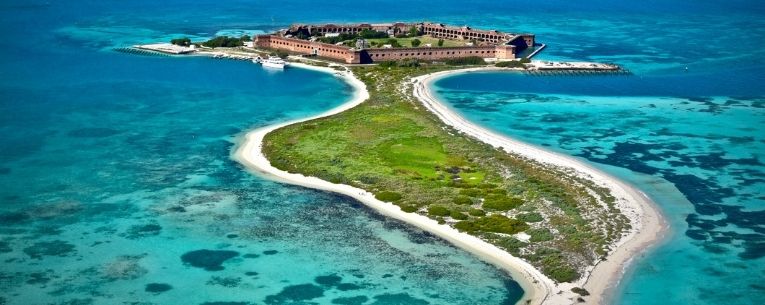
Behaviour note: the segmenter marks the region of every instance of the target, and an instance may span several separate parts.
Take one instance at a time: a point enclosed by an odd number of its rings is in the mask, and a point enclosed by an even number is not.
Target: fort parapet
[[[334,24],[314,25],[296,24],[287,29],[274,34],[262,35],[256,35],[254,45],[260,48],[281,50],[304,55],[314,55],[340,61],[351,64],[362,64],[393,60],[411,59],[434,60],[476,56],[484,58],[513,59],[517,58],[519,53],[535,44],[535,36],[531,34],[512,34],[491,30],[478,30],[467,27],[456,27],[433,23],[392,23],[374,24],[363,23],[342,25]],[[318,42],[317,37],[342,34],[357,35],[365,31],[373,31],[385,33],[388,37],[396,37],[414,30],[419,35],[426,35],[437,38],[465,41],[465,46],[436,47],[432,46],[385,48],[355,48],[347,46]]]

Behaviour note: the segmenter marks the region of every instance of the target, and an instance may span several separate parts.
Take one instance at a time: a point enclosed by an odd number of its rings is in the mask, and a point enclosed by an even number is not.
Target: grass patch
[[[353,71],[367,86],[371,97],[362,104],[339,114],[283,127],[266,135],[262,150],[273,166],[285,171],[317,177],[332,182],[348,184],[375,193],[376,198],[396,205],[406,212],[423,214],[444,224],[449,217],[456,220],[455,228],[484,239],[524,258],[558,281],[572,280],[579,276],[579,270],[591,264],[609,241],[617,240],[628,227],[628,220],[614,208],[603,211],[601,201],[613,206],[614,197],[588,181],[570,176],[565,172],[505,152],[461,134],[446,126],[411,96],[410,77],[450,69],[448,66],[423,64],[402,66],[401,65],[353,67]],[[532,237],[532,243],[525,243],[503,234],[514,234],[526,230]],[[514,219],[497,214],[514,208],[523,211]],[[543,230],[529,228],[527,222],[536,222]],[[546,220],[542,215],[555,215]],[[473,208],[480,203],[482,208]]]

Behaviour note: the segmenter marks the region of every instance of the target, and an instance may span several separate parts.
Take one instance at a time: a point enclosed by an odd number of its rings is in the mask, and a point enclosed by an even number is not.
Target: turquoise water
[[[666,244],[640,261],[620,288],[620,304],[678,304],[757,304],[765,298],[765,287],[759,282],[765,273],[765,163],[765,90],[761,85],[765,79],[761,66],[708,73],[635,75],[631,76],[529,76],[518,73],[468,73],[449,77],[435,82],[437,96],[470,120],[521,140],[584,159],[609,172],[634,184],[654,198],[674,229]]]
[[[456,109],[487,126],[537,144],[592,160],[652,194],[676,228],[672,242],[641,262],[622,288],[622,304],[753,303],[763,298],[762,230],[761,101],[765,8],[757,1],[577,1],[472,1],[440,1],[438,7],[422,1],[336,1],[327,6],[308,1],[22,1],[10,0],[0,3],[0,205],[0,304],[232,303],[228,304],[508,304],[521,297],[520,288],[506,274],[431,236],[379,216],[347,198],[266,181],[248,173],[228,158],[232,147],[243,130],[318,113],[348,100],[350,89],[332,76],[294,69],[270,74],[248,63],[197,58],[144,57],[112,52],[112,48],[165,40],[182,35],[202,38],[218,34],[257,33],[285,27],[294,22],[369,22],[422,19],[533,33],[548,46],[540,58],[615,61],[638,73],[631,80],[577,80],[488,75],[440,93],[448,99],[470,92],[475,99]],[[519,129],[507,127],[511,118],[525,123]]]

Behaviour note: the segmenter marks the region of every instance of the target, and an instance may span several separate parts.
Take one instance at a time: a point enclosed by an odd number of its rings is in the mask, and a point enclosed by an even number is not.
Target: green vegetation
[[[421,41],[420,40],[415,38],[416,39],[412,39],[410,43],[411,43],[412,47],[418,47],[421,43]]]
[[[428,214],[434,216],[446,216],[450,215],[451,212],[446,208],[442,206],[431,206],[428,210]]]
[[[570,290],[573,292],[578,294],[582,296],[587,296],[591,294],[585,289],[580,287],[574,287]]]
[[[420,63],[419,59],[413,58],[409,58],[398,61],[384,61],[379,63],[378,66],[382,67],[383,68],[406,67],[417,67],[421,64]]]
[[[469,65],[486,65],[486,63],[484,59],[480,57],[476,56],[471,56],[469,57],[453,58],[445,60],[444,62],[448,65],[454,66]]]
[[[539,222],[544,220],[543,216],[541,214],[534,212],[530,212],[532,213],[524,213],[517,215],[517,219],[527,222]]]
[[[605,190],[584,179],[572,176],[567,172],[508,153],[466,136],[446,126],[412,97],[410,77],[445,70],[450,66],[411,62],[385,62],[378,65],[353,67],[354,74],[366,84],[371,98],[356,107],[332,116],[290,125],[271,132],[264,138],[263,151],[273,166],[285,171],[318,177],[331,182],[346,184],[372,192],[377,197],[392,201],[405,212],[420,213],[446,225],[447,219],[457,229],[479,237],[530,262],[556,281],[571,281],[579,277],[579,272],[604,254],[609,243],[618,239],[629,226],[628,221],[614,205],[615,199]],[[526,231],[531,237],[529,242],[520,241],[508,235]]]
[[[525,223],[516,219],[511,219],[501,215],[494,214],[485,217],[481,217],[474,220],[464,221],[458,222],[455,226],[458,230],[470,233],[481,232],[491,232],[509,234],[514,234],[528,229],[528,225]]]
[[[369,39],[380,38],[386,38],[390,36],[387,33],[368,29],[363,29],[358,35],[359,38]]]
[[[420,35],[418,29],[414,26],[410,27],[410,28],[407,36],[414,37]]]
[[[532,242],[536,242],[549,241],[554,239],[554,237],[548,228],[539,228],[537,229],[531,229],[526,232],[526,233],[530,235],[531,237],[529,241]]]
[[[239,38],[224,36],[218,36],[211,39],[202,43],[203,46],[212,48],[223,47],[235,47],[242,46],[245,41],[251,40],[250,36],[245,35]]]
[[[399,200],[402,198],[401,194],[394,192],[387,191],[383,191],[376,194],[375,193],[375,198],[381,201],[388,202],[394,202]]]
[[[184,37],[180,38],[173,39],[169,42],[172,44],[180,46],[185,46],[187,47],[191,45],[191,40],[187,37]]]
[[[425,36],[409,37],[405,37],[387,38],[387,36],[384,38],[368,39],[371,45],[377,47],[381,47],[385,44],[390,44],[394,47],[412,46],[412,40],[417,40],[421,43],[417,46],[423,47],[428,44],[432,47],[454,47],[465,46],[466,41],[460,40],[449,40],[439,39],[426,35]],[[391,42],[395,41],[395,43]]]
[[[474,216],[485,216],[486,214],[483,210],[479,209],[471,209],[468,211],[469,215]]]
[[[504,61],[498,62],[494,65],[498,67],[521,68],[525,68],[525,63],[530,63],[530,59],[526,58],[523,58],[519,60]]]
[[[523,204],[523,200],[519,198],[510,197],[503,195],[497,195],[493,194],[489,195],[484,199],[483,208],[490,210],[505,211],[513,209]]]

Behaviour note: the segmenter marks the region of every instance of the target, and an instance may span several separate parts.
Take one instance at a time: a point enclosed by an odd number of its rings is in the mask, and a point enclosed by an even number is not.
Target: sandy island
[[[332,183],[321,179],[283,171],[273,167],[261,152],[263,137],[273,130],[296,123],[333,115],[351,108],[365,101],[369,96],[366,86],[348,70],[344,71],[295,63],[290,66],[321,71],[339,76],[355,89],[353,98],[346,103],[319,115],[260,128],[247,133],[233,154],[233,158],[248,168],[269,178],[286,183],[343,194],[354,198],[383,215],[394,218],[415,226],[440,237],[461,248],[507,271],[524,290],[524,294],[518,304],[560,304],[575,303],[578,296],[569,290],[575,286],[585,287],[591,294],[587,299],[587,304],[602,304],[607,302],[633,257],[644,251],[664,235],[666,224],[650,199],[642,192],[574,158],[554,153],[496,134],[469,122],[440,103],[433,97],[428,87],[434,81],[449,74],[482,70],[498,70],[494,68],[478,68],[439,72],[414,78],[414,96],[445,123],[467,135],[511,153],[522,155],[539,162],[574,170],[577,174],[609,189],[617,200],[617,205],[631,221],[632,231],[616,244],[616,250],[611,252],[606,259],[596,264],[576,283],[556,284],[530,264],[489,243],[419,214],[403,212],[398,206],[377,200],[372,193],[347,185]]]

